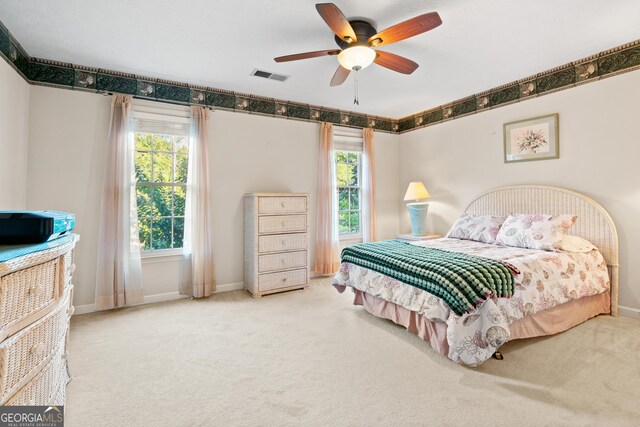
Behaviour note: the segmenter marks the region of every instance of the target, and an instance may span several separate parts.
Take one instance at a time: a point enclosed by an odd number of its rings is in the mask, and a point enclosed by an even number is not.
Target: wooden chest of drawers
[[[73,234],[56,242],[44,243],[39,249],[0,263],[0,405],[64,405],[65,387],[69,378],[65,355],[69,321],[73,310],[72,302],[73,288],[71,281],[75,267],[73,263],[73,249],[78,238]]]
[[[308,285],[309,273],[308,193],[251,193],[245,195],[244,276],[244,287],[255,297],[283,291],[303,288]]]

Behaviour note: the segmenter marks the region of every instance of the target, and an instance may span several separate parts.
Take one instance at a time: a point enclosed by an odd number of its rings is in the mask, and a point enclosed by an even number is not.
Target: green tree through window
[[[361,153],[348,151],[334,151],[335,159],[336,180],[338,203],[338,224],[339,234],[356,234],[360,233],[360,220],[361,216],[360,199],[360,161]]]
[[[179,248],[183,247],[187,175],[188,165],[188,138],[184,136],[160,135],[147,133],[135,132],[135,152],[136,194],[139,224],[139,237],[142,250],[157,250]]]

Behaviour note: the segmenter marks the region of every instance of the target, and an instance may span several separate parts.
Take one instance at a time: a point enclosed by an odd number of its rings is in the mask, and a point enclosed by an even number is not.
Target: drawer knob
[[[282,202],[281,205],[282,208],[285,208],[286,207],[286,203],[284,202]]]
[[[283,228],[287,225],[286,224],[283,220],[281,223],[281,227]]]
[[[29,295],[37,295],[41,293],[42,289],[40,286],[36,285],[29,288]]]
[[[32,354],[38,355],[39,356],[43,354],[45,349],[44,343],[39,343],[31,347],[30,352]]]
[[[286,245],[286,241],[283,239],[282,238],[281,243],[283,246]]]
[[[282,278],[282,282],[284,283],[287,282],[287,278]]]
[[[282,265],[285,265],[286,262],[284,261],[286,260],[281,258],[280,261]]]

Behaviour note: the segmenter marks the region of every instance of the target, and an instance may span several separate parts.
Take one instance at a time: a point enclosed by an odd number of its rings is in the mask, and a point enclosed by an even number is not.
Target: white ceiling
[[[330,88],[329,82],[337,66],[336,56],[276,64],[272,58],[286,54],[336,48],[332,33],[314,9],[315,0],[185,0],[3,0],[0,4],[0,18],[31,56],[288,100],[392,117],[400,117],[513,81],[640,38],[640,1],[636,0],[463,0],[339,0],[335,1],[348,18],[359,16],[374,19],[379,30],[423,13],[437,11],[444,23],[430,32],[381,48],[414,60],[421,66],[409,77],[374,65],[360,72],[360,106],[354,106],[352,77],[340,87]],[[250,77],[254,68],[291,75],[286,83]]]

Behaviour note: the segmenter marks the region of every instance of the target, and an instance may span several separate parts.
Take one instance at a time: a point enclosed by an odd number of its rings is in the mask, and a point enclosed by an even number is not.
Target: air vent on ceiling
[[[274,80],[282,82],[286,81],[290,76],[268,72],[263,70],[255,69],[254,69],[251,74],[253,76],[260,77],[272,80]]]

